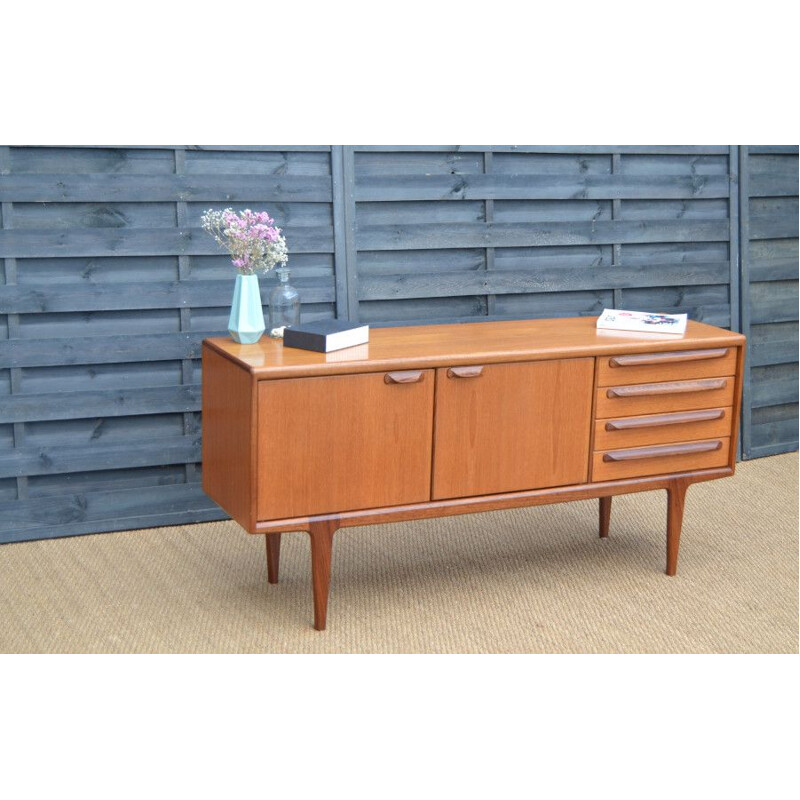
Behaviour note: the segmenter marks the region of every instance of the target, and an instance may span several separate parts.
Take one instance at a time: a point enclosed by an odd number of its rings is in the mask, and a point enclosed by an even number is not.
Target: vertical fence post
[[[331,149],[332,194],[334,229],[334,260],[336,303],[336,316],[340,319],[358,320],[357,269],[354,232],[355,214],[354,179],[354,157],[353,146],[333,145]]]
[[[739,146],[739,292],[740,314],[740,331],[750,339],[750,317],[749,244],[750,236],[749,213],[749,160],[748,145]],[[741,419],[741,434],[742,458],[746,459],[750,458],[751,440],[751,404],[752,400],[750,370],[752,343],[748,341],[747,355],[744,370]]]
[[[730,238],[728,252],[730,264],[729,300],[730,310],[730,330],[741,332],[740,296],[740,252],[739,229],[740,222],[739,181],[739,147],[731,145],[729,149],[729,215],[730,225],[729,234]],[[740,416],[739,435],[737,445],[737,461],[742,459],[742,425]]]

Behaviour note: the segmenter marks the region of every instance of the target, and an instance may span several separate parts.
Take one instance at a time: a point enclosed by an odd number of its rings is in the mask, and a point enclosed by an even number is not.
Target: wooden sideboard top
[[[742,345],[746,341],[743,335],[702,323],[689,321],[685,335],[645,334],[614,331],[597,331],[595,317],[467,323],[370,329],[370,343],[325,354],[283,346],[282,341],[264,337],[254,345],[241,345],[228,338],[209,338],[204,344],[240,365],[259,378],[265,379],[380,371],[397,368],[401,364],[406,368],[430,368],[441,366],[493,363],[648,352],[656,352]]]

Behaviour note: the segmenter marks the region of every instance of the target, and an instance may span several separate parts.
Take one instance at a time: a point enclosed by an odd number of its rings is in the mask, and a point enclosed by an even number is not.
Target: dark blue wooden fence
[[[2,542],[222,518],[222,512],[203,494],[200,482],[200,343],[205,336],[224,334],[232,289],[231,264],[199,226],[206,207],[266,208],[286,230],[305,319],[339,316],[367,321],[374,325],[596,314],[605,306],[688,312],[692,318],[748,332],[752,343],[743,422],[743,451],[746,458],[797,447],[797,147],[675,146],[348,146],[76,148],[0,146],[0,530]],[[261,281],[265,296],[275,279]]]

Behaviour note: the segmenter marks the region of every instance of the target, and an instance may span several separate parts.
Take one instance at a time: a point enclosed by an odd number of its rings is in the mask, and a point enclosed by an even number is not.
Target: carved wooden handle
[[[637,385],[611,388],[607,390],[607,397],[611,398],[618,397],[638,397],[667,394],[674,394],[715,390],[725,388],[727,384],[727,379],[723,378],[691,381],[686,381],[652,384]]]
[[[673,456],[699,453],[719,450],[722,446],[722,441],[717,441],[674,444],[627,450],[620,450],[604,453],[603,462],[614,462]]]
[[[385,374],[384,379],[385,383],[390,384],[406,384],[419,382],[422,379],[423,373],[420,369],[415,371],[404,371],[390,372]]]
[[[456,367],[448,368],[447,375],[450,378],[465,378],[478,377],[482,374],[483,366],[465,366],[463,367]]]
[[[661,365],[669,363],[721,358],[727,355],[729,351],[726,347],[719,349],[712,349],[692,351],[653,353],[612,357],[609,361],[609,366],[614,367],[656,365]]]
[[[605,430],[609,431],[634,429],[666,426],[676,424],[714,420],[723,418],[725,414],[725,409],[711,409],[705,410],[682,412],[644,417],[636,417],[606,421]]]

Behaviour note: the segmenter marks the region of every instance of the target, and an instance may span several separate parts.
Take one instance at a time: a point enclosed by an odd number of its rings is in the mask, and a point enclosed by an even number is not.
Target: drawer
[[[732,408],[728,408],[704,409],[640,416],[614,418],[595,421],[594,450],[607,450],[665,443],[689,441],[731,436]]]
[[[596,451],[593,456],[592,480],[596,482],[635,477],[667,474],[700,470],[724,466],[728,465],[730,441],[729,436],[701,441],[675,443],[645,447],[604,451]]]
[[[656,381],[679,380],[732,375],[736,373],[737,348],[730,347],[655,353],[622,355],[598,358],[598,386],[609,386],[648,383]]]
[[[733,376],[631,385],[601,387],[596,390],[596,410],[595,417],[599,419],[709,408],[719,408],[732,406],[735,380]]]

